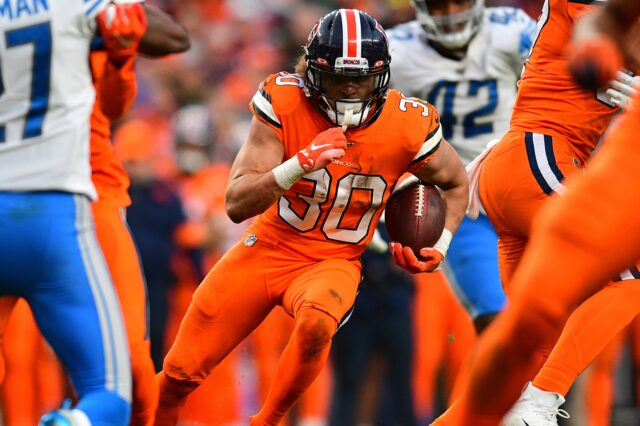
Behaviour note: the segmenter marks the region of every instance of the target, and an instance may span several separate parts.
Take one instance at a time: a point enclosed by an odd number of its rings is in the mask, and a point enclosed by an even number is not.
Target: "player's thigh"
[[[109,203],[97,201],[92,204],[93,213],[96,229],[96,234],[106,260],[121,307],[128,338],[132,342],[138,342],[145,339],[147,332],[147,305],[146,286],[141,269],[139,257],[131,235],[125,221],[123,210]]]
[[[452,240],[444,267],[448,280],[457,296],[473,318],[482,315],[491,314],[501,311],[506,301],[506,297],[502,288],[498,266],[498,238],[495,230],[486,215],[480,215],[476,221],[465,217]]]
[[[339,326],[352,310],[361,277],[361,271],[359,265],[355,262],[338,259],[324,260],[308,268],[294,278],[289,286],[285,291],[282,300],[282,306],[289,313],[295,317],[303,310],[307,308],[314,308],[324,312],[331,316]]]
[[[55,243],[45,254],[49,267],[35,291],[25,296],[41,331],[69,372],[79,397],[93,390],[112,390],[124,398],[129,398],[131,386],[129,356],[119,304],[114,291],[110,275],[95,236],[89,203],[82,197],[74,197],[76,213],[70,220],[58,220],[49,237]]]
[[[560,138],[535,133],[518,131],[507,133],[482,165],[478,188],[482,205],[500,237],[507,233],[529,236],[533,220],[543,205],[552,196],[563,191],[565,178],[580,171],[582,163],[578,158],[571,144]]]
[[[269,267],[269,255],[271,247],[259,240],[253,247],[245,247],[242,243],[238,243],[217,262],[196,290],[191,304],[180,326],[176,340],[165,359],[164,368],[166,373],[173,377],[195,381],[202,381],[209,373],[226,355],[261,323],[274,306],[268,295],[265,280],[265,274]]]

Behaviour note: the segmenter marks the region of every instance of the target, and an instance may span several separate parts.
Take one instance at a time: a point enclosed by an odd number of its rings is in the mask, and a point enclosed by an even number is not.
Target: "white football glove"
[[[634,76],[622,71],[618,71],[615,80],[610,81],[609,86],[606,90],[602,90],[598,92],[597,99],[611,106],[616,106],[623,109],[627,107],[630,99],[637,91],[637,85],[640,84],[640,76]]]

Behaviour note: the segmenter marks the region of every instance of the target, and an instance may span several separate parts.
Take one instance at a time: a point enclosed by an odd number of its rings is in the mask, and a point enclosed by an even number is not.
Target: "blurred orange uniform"
[[[595,93],[585,92],[575,84],[568,70],[569,57],[566,51],[575,22],[586,12],[595,10],[604,1],[560,0],[546,0],[539,20],[537,37],[525,66],[512,116],[510,130],[494,148],[483,162],[478,184],[480,201],[499,234],[499,257],[501,277],[507,295],[512,296],[520,290],[512,281],[513,275],[520,262],[531,233],[532,225],[541,208],[553,194],[565,192],[564,178],[580,174],[617,109],[598,100]],[[638,313],[640,286],[615,282],[596,293],[574,311],[575,305],[560,303],[553,291],[540,291],[536,299],[554,311],[563,305],[564,313],[573,312],[556,344],[557,334],[544,336],[545,347],[536,355],[527,355],[529,362],[523,376],[528,372],[530,378],[548,359],[532,383],[539,389],[565,395],[577,376]],[[483,397],[476,393],[470,399],[467,394],[434,424],[440,425],[493,424],[500,420],[493,413],[504,412],[514,402],[511,398],[519,393],[524,383],[505,376],[512,375],[511,369],[503,369],[499,377],[494,377],[495,383],[506,384],[497,394],[487,389]],[[633,266],[616,276],[612,273],[608,278],[617,281],[640,279],[639,267]],[[540,337],[520,335],[515,342],[503,343],[523,349]],[[567,264],[572,262],[558,246],[549,245],[544,248]],[[554,280],[564,286],[561,293],[577,292],[569,282]],[[575,214],[587,214],[585,209],[573,209]],[[615,210],[617,205],[612,203],[608,207]],[[503,367],[510,361],[502,358]]]
[[[199,249],[204,251],[203,265],[192,265],[190,260],[180,256],[176,259],[178,282],[172,302],[172,306],[166,341],[169,346],[173,343],[181,321],[189,305],[193,293],[201,279],[199,272],[194,270],[194,266],[206,270],[210,269],[219,259],[227,248],[230,235],[237,226],[229,220],[224,209],[224,193],[229,177],[230,165],[218,163],[208,165],[191,175],[181,177],[179,181],[179,191],[184,204],[187,220],[176,233],[176,242],[184,249]],[[189,395],[178,421],[190,424],[199,424],[220,426],[238,424],[240,412],[240,404],[238,400],[237,350],[231,353],[196,391]]]
[[[92,205],[97,237],[108,265],[120,303],[126,328],[131,358],[133,385],[133,393],[131,425],[151,425],[157,404],[158,392],[154,379],[155,371],[150,355],[150,344],[147,337],[146,285],[140,266],[138,254],[125,220],[125,209],[131,202],[128,194],[129,178],[114,153],[110,138],[111,121],[122,117],[130,108],[136,96],[136,80],[133,58],[117,69],[107,58],[106,52],[92,52],[90,59],[96,94],[96,100],[91,118],[91,156],[92,178],[99,197]]]
[[[256,218],[245,234],[246,238],[228,251],[199,286],[173,346],[165,359],[161,382],[161,398],[155,425],[172,424],[185,396],[199,385],[236,345],[258,326],[276,305],[280,305],[304,327],[310,327],[306,317],[319,321],[323,328],[331,321],[337,328],[352,307],[360,280],[360,255],[371,238],[384,205],[399,177],[408,170],[421,167],[437,152],[442,138],[438,114],[431,106],[391,90],[376,122],[366,127],[347,130],[348,149],[345,156],[322,169],[304,176],[276,203]],[[273,128],[283,142],[285,159],[303,149],[319,132],[329,129],[330,125],[305,98],[302,81],[296,74],[280,73],[267,78],[254,98],[260,96],[262,104],[252,103],[252,111],[257,118]],[[314,374],[294,383],[281,376],[273,385],[258,417],[270,423],[284,414],[276,401],[292,403],[311,382],[321,367],[313,363]],[[279,372],[287,370],[298,345],[290,342],[280,361]],[[319,358],[326,359],[327,351],[323,350]]]

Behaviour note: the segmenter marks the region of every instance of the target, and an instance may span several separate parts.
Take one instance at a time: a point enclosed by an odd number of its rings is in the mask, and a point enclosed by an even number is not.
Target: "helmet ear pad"
[[[346,110],[351,111],[353,118],[346,126],[357,127],[371,122],[379,113],[384,103],[390,82],[389,66],[390,60],[388,39],[383,29],[374,18],[363,12],[355,9],[339,9],[331,12],[316,22],[309,35],[305,49],[306,72],[305,79],[310,102],[331,122],[338,125],[345,125],[343,120]],[[326,78],[331,75],[357,77],[374,76],[374,86],[370,95],[360,99],[337,98],[328,94],[326,88]]]

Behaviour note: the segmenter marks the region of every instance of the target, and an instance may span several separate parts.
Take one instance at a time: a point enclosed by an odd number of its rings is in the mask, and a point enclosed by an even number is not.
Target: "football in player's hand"
[[[415,182],[396,191],[391,195],[387,203],[385,213],[385,222],[390,240],[412,248],[416,256],[421,248],[432,247],[439,240],[444,228],[446,210],[444,201],[438,189],[434,186],[419,182]]]

